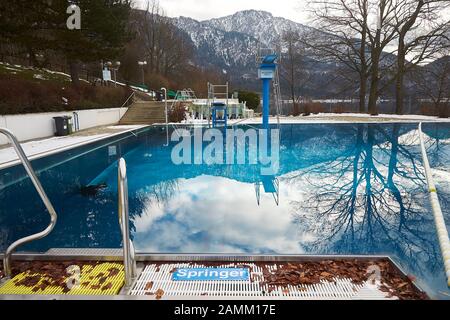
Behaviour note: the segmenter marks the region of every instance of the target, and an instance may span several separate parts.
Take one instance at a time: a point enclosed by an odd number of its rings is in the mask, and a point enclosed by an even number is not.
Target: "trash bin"
[[[56,130],[55,136],[65,136],[69,135],[72,131],[71,125],[71,121],[72,117],[66,116],[62,117],[54,117]]]

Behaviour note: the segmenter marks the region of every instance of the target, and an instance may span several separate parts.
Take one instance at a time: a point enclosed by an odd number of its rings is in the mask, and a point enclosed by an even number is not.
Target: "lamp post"
[[[109,81],[112,81],[110,72],[109,73],[107,76],[105,76],[105,71],[110,71],[112,70],[114,72],[114,76],[115,78],[115,73],[119,66],[120,66],[120,62],[118,61],[113,64],[111,61],[103,62],[103,60],[102,59],[100,64],[102,69],[102,83]],[[113,67],[114,65],[115,67],[115,68]]]
[[[117,72],[121,65],[121,62],[119,61],[114,62],[114,64],[110,62],[107,63],[108,67],[113,71],[114,77],[114,86],[117,87]]]
[[[142,85],[145,86],[145,77],[144,66],[148,65],[147,64],[147,61],[138,61],[138,65],[141,66],[142,72]]]
[[[109,72],[112,68],[112,63],[113,62],[109,61],[105,63],[105,68],[109,70]]]

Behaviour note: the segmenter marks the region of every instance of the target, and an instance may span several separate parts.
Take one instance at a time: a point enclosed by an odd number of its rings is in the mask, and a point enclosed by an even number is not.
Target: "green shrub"
[[[247,108],[254,110],[255,110],[259,107],[260,103],[260,97],[257,93],[245,91],[238,91],[238,95],[239,101],[240,103],[247,102]]]

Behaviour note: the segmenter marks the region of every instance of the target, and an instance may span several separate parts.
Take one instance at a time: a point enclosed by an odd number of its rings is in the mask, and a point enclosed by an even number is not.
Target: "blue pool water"
[[[419,284],[435,298],[448,299],[450,291],[447,287],[423,172],[416,124],[317,124],[313,125],[283,125],[281,132],[280,171],[274,178],[262,177],[258,165],[173,165],[171,159],[172,146],[164,147],[166,135],[163,128],[155,127],[138,131],[136,136],[129,133],[32,162],[59,215],[57,226],[49,237],[20,248],[29,251],[44,251],[52,247],[67,248],[82,247],[115,248],[120,246],[120,232],[117,216],[117,160],[121,155],[127,160],[128,170],[130,210],[132,235],[137,251],[147,253],[349,254],[388,254],[408,272],[416,276]],[[21,166],[0,170],[0,252],[18,238],[43,229],[49,222],[44,207]],[[435,171],[439,194],[447,223],[450,228],[450,124],[424,124],[431,164]],[[81,194],[80,187],[106,183],[106,188],[91,196]]]

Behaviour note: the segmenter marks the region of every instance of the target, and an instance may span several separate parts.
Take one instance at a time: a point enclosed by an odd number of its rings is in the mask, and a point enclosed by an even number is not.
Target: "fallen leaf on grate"
[[[148,282],[145,287],[145,290],[151,290],[153,286],[154,282],[153,284],[153,281],[149,282]]]
[[[159,300],[163,297],[164,293],[165,292],[161,289],[158,289],[156,292],[156,299]]]

